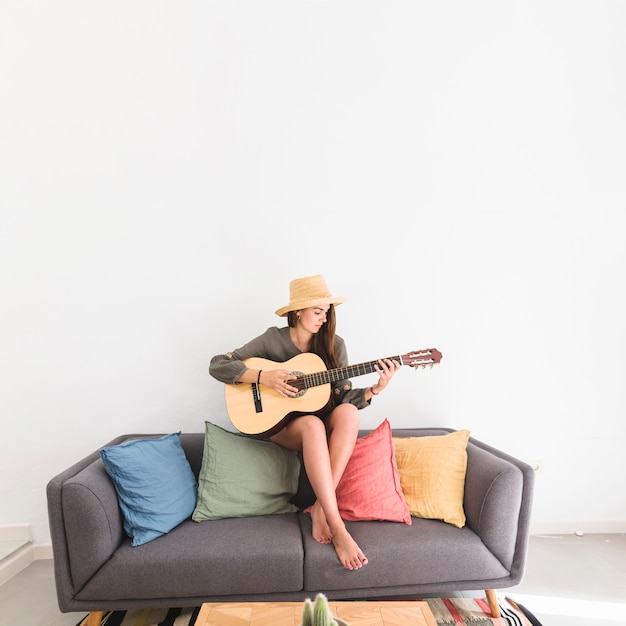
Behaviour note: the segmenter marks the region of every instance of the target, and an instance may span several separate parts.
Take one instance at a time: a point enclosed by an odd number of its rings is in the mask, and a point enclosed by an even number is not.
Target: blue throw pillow
[[[180,443],[180,431],[160,438],[130,440],[119,445],[102,448],[100,454],[106,471],[114,483],[124,520],[124,529],[131,539],[133,546],[139,546],[167,533],[191,515],[196,505],[197,491],[196,480]]]

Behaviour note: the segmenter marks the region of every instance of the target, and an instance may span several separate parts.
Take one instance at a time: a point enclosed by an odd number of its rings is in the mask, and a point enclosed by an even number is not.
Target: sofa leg
[[[91,611],[88,617],[87,626],[100,626],[101,622],[104,612],[102,611]]]
[[[501,616],[498,602],[496,594],[496,591],[492,589],[485,590],[487,600],[490,608],[491,613],[493,618],[500,618]]]

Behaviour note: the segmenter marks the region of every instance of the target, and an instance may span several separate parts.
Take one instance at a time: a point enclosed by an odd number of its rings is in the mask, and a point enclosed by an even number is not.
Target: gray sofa
[[[103,611],[155,607],[193,607],[209,601],[299,601],[323,591],[330,599],[399,598],[473,590],[486,590],[494,611],[497,606],[494,590],[514,586],[522,579],[526,556],[534,476],[531,466],[470,437],[463,507],[468,521],[462,529],[437,520],[413,518],[412,525],[379,521],[346,522],[350,531],[369,558],[369,564],[357,571],[347,571],[340,565],[332,548],[312,540],[310,515],[300,513],[195,522],[189,519],[167,534],[144,545],[133,547],[125,533],[115,490],[97,450],[52,479],[46,487],[58,601],[61,612],[78,611],[91,612],[89,626],[99,624]],[[181,443],[196,477],[201,469],[204,435],[200,433],[181,434]],[[394,429],[393,436],[446,435],[452,429]],[[300,507],[309,504],[313,494],[303,471],[296,502]],[[113,445],[146,435],[124,435],[106,445]]]

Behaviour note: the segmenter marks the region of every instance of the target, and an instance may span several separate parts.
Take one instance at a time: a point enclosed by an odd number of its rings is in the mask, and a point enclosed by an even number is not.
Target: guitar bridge
[[[253,399],[256,413],[260,413],[263,411],[262,406],[259,385],[255,383],[251,384],[252,390]]]

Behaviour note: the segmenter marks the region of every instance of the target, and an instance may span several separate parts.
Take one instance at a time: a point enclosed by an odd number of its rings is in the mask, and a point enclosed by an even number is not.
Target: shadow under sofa
[[[214,601],[301,601],[322,591],[331,600],[419,597],[423,595],[479,589],[485,589],[493,611],[498,610],[494,590],[515,586],[522,580],[525,565],[535,473],[529,465],[470,436],[467,446],[467,463],[463,501],[466,523],[462,529],[438,520],[413,517],[411,525],[384,521],[345,522],[350,532],[369,558],[367,566],[352,572],[341,567],[332,546],[318,544],[311,536],[311,517],[303,512],[193,522],[190,518],[160,538],[134,547],[125,533],[116,491],[97,450],[49,481],[47,495],[59,610],[91,612],[89,626],[98,626],[104,611],[140,608],[191,607]],[[180,441],[195,477],[201,472],[204,433],[181,433]],[[393,429],[393,437],[443,436],[456,431],[445,428]],[[304,506],[312,493],[303,468],[296,502]],[[162,435],[123,435],[105,445],[117,445],[128,440]],[[373,432],[363,429],[361,437]]]

